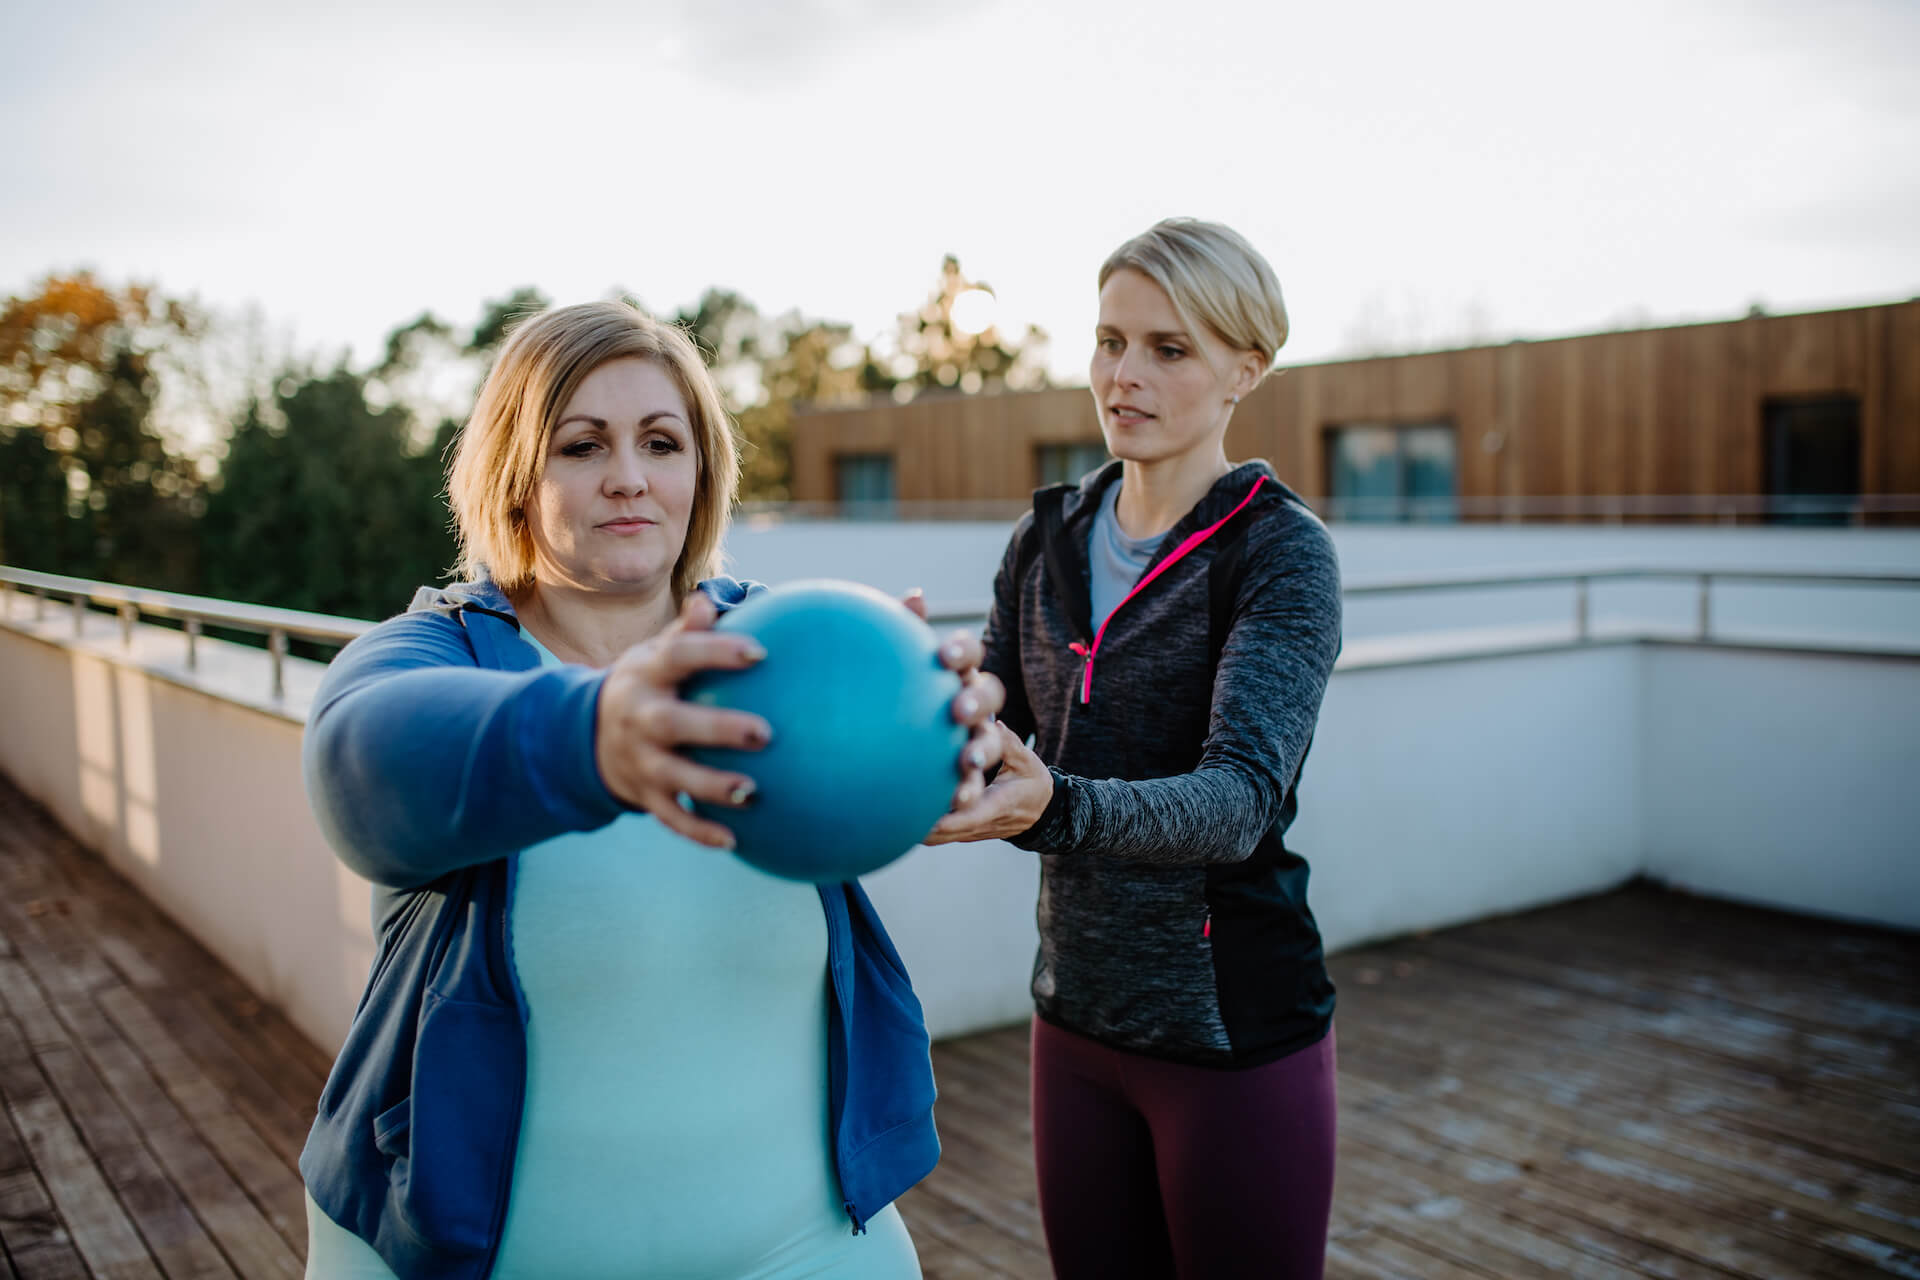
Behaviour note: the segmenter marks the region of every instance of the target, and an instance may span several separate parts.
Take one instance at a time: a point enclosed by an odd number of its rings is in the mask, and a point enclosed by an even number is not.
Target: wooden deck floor
[[[1342,1158],[1328,1274],[1339,1277],[1920,1276],[1920,940],[1636,888],[1338,957]],[[328,1060],[234,977],[0,781],[0,1277],[299,1276],[305,1241],[295,1161]],[[902,1204],[930,1278],[1047,1276],[1028,1149],[1024,1027],[937,1045],[945,1160]]]

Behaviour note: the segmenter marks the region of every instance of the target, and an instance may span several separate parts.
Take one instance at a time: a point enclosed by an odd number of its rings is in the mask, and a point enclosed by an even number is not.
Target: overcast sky
[[[565,302],[623,287],[664,312],[722,284],[772,313],[795,307],[876,337],[925,296],[947,252],[997,290],[1005,315],[1049,329],[1056,372],[1079,377],[1090,341],[1096,266],[1116,243],[1165,214],[1226,220],[1266,251],[1283,280],[1295,329],[1283,363],[1328,358],[1363,338],[1547,335],[1642,323],[1906,298],[1920,293],[1920,10],[1915,0],[1618,0],[1608,3],[1185,3],[827,0],[568,3],[11,4],[0,50],[0,116],[9,145],[0,183],[0,290],[20,291],[49,270],[86,266],[231,308],[253,301],[307,346],[370,356],[384,331],[425,309],[470,324],[484,299],[528,283]]]

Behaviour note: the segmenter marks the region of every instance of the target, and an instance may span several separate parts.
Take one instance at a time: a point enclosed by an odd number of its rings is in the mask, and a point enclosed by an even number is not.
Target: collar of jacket
[[[1166,532],[1156,550],[1148,569],[1190,534],[1222,518],[1244,499],[1257,480],[1264,476],[1269,484],[1254,505],[1266,501],[1269,489],[1276,499],[1289,493],[1270,464],[1260,458],[1239,464],[1215,481],[1198,502]],[[1079,485],[1066,494],[1061,510],[1061,529],[1071,531],[1076,525],[1091,521],[1107,488],[1120,480],[1124,463],[1115,459],[1084,478]]]

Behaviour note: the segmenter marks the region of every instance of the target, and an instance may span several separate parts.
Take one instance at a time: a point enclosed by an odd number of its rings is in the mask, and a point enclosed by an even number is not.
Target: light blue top
[[[1116,507],[1122,483],[1114,482],[1107,487],[1090,529],[1088,551],[1091,615],[1092,625],[1096,631],[1133,588],[1150,563],[1154,552],[1164,537],[1163,533],[1135,539],[1126,535],[1118,523]]]
[[[722,851],[693,844],[644,814],[629,814],[598,830],[551,839],[522,853],[510,923],[514,960],[527,1003],[528,1082],[507,1219],[493,1274],[495,1278],[677,1276],[775,1277],[830,1276],[847,1280],[906,1280],[920,1275],[911,1240],[892,1206],[873,1217],[865,1235],[853,1236],[833,1170],[828,1097],[826,929],[816,888],[764,875]],[[377,1255],[310,1207],[310,1276],[388,1276]],[[527,634],[547,666],[558,661]],[[315,1270],[330,1258],[343,1269]]]

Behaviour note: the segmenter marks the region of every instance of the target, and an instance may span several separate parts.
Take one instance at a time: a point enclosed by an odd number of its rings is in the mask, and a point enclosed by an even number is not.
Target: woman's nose
[[[635,451],[622,449],[615,451],[611,459],[604,484],[611,496],[638,496],[647,490],[647,472],[644,462]]]

